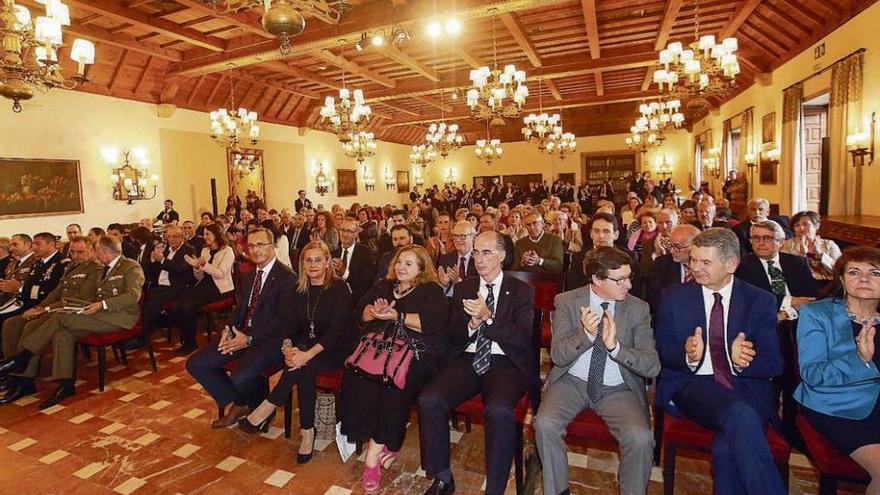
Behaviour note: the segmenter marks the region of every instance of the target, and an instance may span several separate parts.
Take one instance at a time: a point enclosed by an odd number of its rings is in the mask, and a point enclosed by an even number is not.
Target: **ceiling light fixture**
[[[248,138],[251,145],[257,145],[260,132],[260,128],[257,124],[258,115],[255,111],[250,111],[243,107],[236,109],[235,105],[234,82],[230,75],[230,108],[220,108],[209,114],[212,131],[211,137],[219,145],[235,151],[240,151],[242,142]]]
[[[492,18],[493,45],[493,55],[494,69],[484,66],[470,71],[470,79],[474,84],[467,92],[467,104],[470,108],[473,117],[480,120],[484,119],[496,126],[501,126],[505,124],[504,117],[517,118],[522,110],[529,92],[526,82],[526,72],[517,69],[513,64],[506,65],[503,70],[498,69],[496,22],[497,10]],[[509,103],[504,102],[509,99]]]

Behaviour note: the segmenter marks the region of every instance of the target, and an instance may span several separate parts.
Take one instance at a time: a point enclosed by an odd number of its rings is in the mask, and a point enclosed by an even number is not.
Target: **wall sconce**
[[[386,165],[384,169],[384,179],[386,187],[386,190],[392,190],[396,189],[397,184],[396,183],[396,178],[389,166]]]
[[[848,135],[846,139],[846,145],[853,158],[853,166],[864,166],[865,162],[865,156],[869,157],[868,166],[873,164],[875,152],[874,146],[875,136],[876,112],[872,112],[870,120],[866,122],[868,130],[856,134]]]
[[[715,178],[719,178],[721,174],[720,165],[720,151],[716,146],[707,151],[706,155],[703,159],[703,164],[708,174],[711,174]]]
[[[773,148],[761,152],[761,160],[766,162],[773,166],[777,166],[780,160],[781,154],[780,150],[777,148]]]
[[[749,152],[745,154],[744,158],[746,165],[750,172],[757,168],[758,164],[758,155],[753,152]]]
[[[665,180],[668,176],[669,177],[673,175],[673,160],[669,155],[661,154],[655,158],[655,173],[660,176],[661,180]]]
[[[334,181],[327,176],[327,172],[325,172],[325,167],[323,163],[319,163],[317,167],[315,178],[316,178],[316,183],[315,192],[323,196],[325,194],[334,190]]]
[[[444,180],[444,184],[446,187],[450,187],[454,186],[457,182],[457,172],[452,168],[448,168]]]
[[[376,180],[372,173],[372,169],[365,164],[362,171],[363,180],[365,185],[365,191],[374,191],[376,184]]]
[[[123,165],[113,169],[110,177],[114,200],[125,201],[131,206],[135,200],[151,200],[157,196],[159,174],[149,174],[147,167],[149,163],[145,151],[136,150],[135,154],[141,163],[141,167],[134,166],[131,162],[132,151],[128,150],[122,153]],[[148,196],[147,192],[152,184],[152,194]]]

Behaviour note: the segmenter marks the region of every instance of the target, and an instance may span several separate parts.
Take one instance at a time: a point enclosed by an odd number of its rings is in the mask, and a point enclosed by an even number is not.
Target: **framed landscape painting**
[[[7,218],[83,213],[83,202],[79,160],[58,160],[11,158],[0,158],[0,219]]]

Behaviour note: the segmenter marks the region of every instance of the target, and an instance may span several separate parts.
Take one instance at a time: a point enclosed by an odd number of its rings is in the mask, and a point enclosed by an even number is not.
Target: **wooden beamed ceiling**
[[[639,101],[658,94],[652,80],[658,50],[671,41],[692,42],[698,8],[700,33],[739,38],[741,74],[734,95],[753,84],[759,74],[770,72],[876,1],[870,0],[700,0],[698,6],[694,0],[458,0],[452,13],[453,2],[418,0],[351,0],[352,9],[337,26],[307,17],[305,33],[293,39],[292,53],[281,55],[278,40],[263,30],[259,11],[220,15],[200,0],[67,0],[73,20],[66,36],[88,38],[97,44],[97,61],[81,91],[205,111],[229,105],[230,86],[234,86],[236,104],[259,112],[260,121],[315,128],[321,103],[343,86],[362,89],[375,114],[368,127],[382,140],[408,144],[423,142],[426,125],[441,118],[458,122],[469,144],[487,134],[486,123],[471,119],[464,100],[470,70],[480,66],[514,64],[527,72],[530,95],[524,113],[542,110],[562,113],[564,129],[579,136],[627,132],[635,117]],[[362,33],[389,32],[392,26],[408,29],[414,36],[408,44],[354,49]],[[463,22],[462,34],[433,41],[423,34],[427,20],[454,14]],[[521,117],[489,130],[505,142],[521,140]],[[66,71],[74,71],[65,48],[61,54]],[[24,6],[41,9],[35,0],[19,0]],[[714,98],[709,102],[717,107],[725,100]]]

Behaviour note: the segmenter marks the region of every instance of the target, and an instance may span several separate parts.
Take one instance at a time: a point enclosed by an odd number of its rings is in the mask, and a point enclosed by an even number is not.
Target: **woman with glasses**
[[[444,331],[448,309],[445,295],[439,284],[435,269],[426,250],[420,246],[411,245],[400,248],[393,257],[388,277],[376,283],[358,303],[355,312],[363,325],[364,332],[391,331],[399,321],[403,321],[403,330],[419,352],[418,359],[412,360],[403,390],[359,375],[350,369],[345,372],[339,402],[341,432],[351,441],[359,441],[366,445],[365,462],[362,484],[366,493],[372,493],[379,489],[381,482],[381,468],[387,469],[398,456],[404,441],[411,408],[423,388],[447,353],[448,339]]]
[[[801,306],[798,322],[797,337],[801,383],[794,392],[794,399],[801,404],[801,412],[809,424],[841,452],[848,455],[866,470],[872,479],[865,494],[880,495],[880,370],[880,334],[877,330],[880,325],[880,252],[877,248],[860,246],[845,251],[835,264],[833,274],[832,297]]]
[[[246,417],[239,420],[239,427],[246,432],[252,434],[268,430],[275,416],[276,408],[285,404],[292,392],[292,387],[297,386],[301,442],[296,461],[301,464],[311,461],[315,438],[315,404],[317,396],[316,380],[319,372],[341,369],[345,359],[354,349],[357,336],[353,326],[351,292],[344,281],[334,276],[329,248],[322,241],[308,243],[303,249],[299,261],[300,268],[294,301],[294,311],[297,317],[297,327],[292,329],[281,350],[284,355],[285,367],[280,379],[267,398]]]
[[[197,281],[196,285],[186,291],[171,313],[172,320],[178,327],[180,331],[181,346],[174,352],[179,355],[188,355],[198,348],[196,336],[197,311],[204,305],[230,297],[234,288],[232,276],[235,254],[233,250],[227,243],[227,239],[216,222],[205,226],[203,237],[205,246],[199,257],[185,255],[184,260],[192,266]]]

